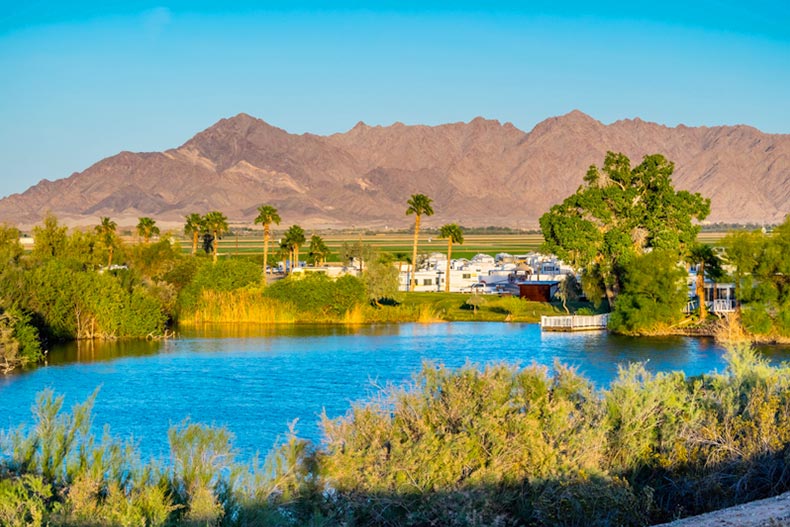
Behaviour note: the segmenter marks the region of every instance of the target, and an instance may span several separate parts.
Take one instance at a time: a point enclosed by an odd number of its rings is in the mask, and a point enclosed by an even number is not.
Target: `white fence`
[[[595,330],[606,329],[609,318],[609,314],[602,314],[600,315],[579,315],[557,316],[541,316],[541,329],[548,331],[572,331]]]

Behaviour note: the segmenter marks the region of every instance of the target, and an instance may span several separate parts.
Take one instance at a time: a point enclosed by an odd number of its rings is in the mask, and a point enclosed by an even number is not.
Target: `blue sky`
[[[497,2],[265,2],[237,1],[230,7],[202,0],[164,2],[128,1],[64,2],[40,0],[12,3],[5,0],[0,17],[0,196],[22,191],[42,179],[61,179],[121,150],[152,151],[176,147],[221,118],[245,112],[294,133],[330,133],[348,130],[360,119],[369,124],[434,124],[470,120],[478,115],[510,122],[526,131],[545,118],[579,109],[605,123],[636,117],[668,125],[748,124],[770,133],[790,133],[790,3],[759,0],[747,3],[719,1],[644,3],[551,1]]]

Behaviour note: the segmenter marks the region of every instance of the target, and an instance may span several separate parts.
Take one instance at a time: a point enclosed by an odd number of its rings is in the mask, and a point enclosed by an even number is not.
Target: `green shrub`
[[[197,268],[191,281],[182,288],[179,298],[179,309],[196,309],[202,290],[223,292],[232,291],[253,285],[259,285],[262,280],[261,267],[248,260],[228,259],[213,263],[204,259]],[[189,265],[178,269],[178,275],[172,274],[165,275],[180,280],[186,278],[190,271]]]
[[[294,306],[297,312],[307,312],[324,318],[337,319],[357,305],[365,302],[367,298],[364,283],[359,279],[348,274],[335,280],[319,273],[312,273],[302,277],[289,277],[274,283],[264,291],[265,296]]]
[[[15,309],[4,311],[0,308],[0,374],[9,372],[19,366],[23,366],[37,362],[43,358],[43,354],[38,336],[38,331],[31,323],[30,316]]]
[[[766,335],[770,333],[773,327],[773,322],[764,304],[758,303],[753,303],[748,305],[743,306],[741,310],[741,319],[744,326],[749,332],[759,335]]]

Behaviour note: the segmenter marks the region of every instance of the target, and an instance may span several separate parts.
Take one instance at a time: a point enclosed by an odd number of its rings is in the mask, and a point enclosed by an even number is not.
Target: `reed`
[[[432,305],[425,304],[420,306],[416,321],[421,324],[429,324],[443,322],[445,321]]]
[[[189,326],[196,326],[211,323],[227,324],[234,323],[276,324],[287,323],[294,323],[296,319],[296,313],[293,305],[265,297],[259,289],[238,289],[230,291],[203,290],[194,308],[182,314],[179,318],[179,324]]]
[[[345,312],[342,320],[343,324],[350,325],[358,325],[366,323],[367,321],[366,313],[364,309],[362,304],[357,304]]]

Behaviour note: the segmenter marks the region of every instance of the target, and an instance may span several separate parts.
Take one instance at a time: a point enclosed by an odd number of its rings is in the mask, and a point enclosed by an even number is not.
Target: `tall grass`
[[[194,307],[182,313],[179,317],[179,324],[194,326],[210,323],[232,324],[237,323],[271,324],[286,323],[293,323],[296,319],[296,311],[293,305],[265,297],[261,290],[244,288],[230,291],[202,290]]]

